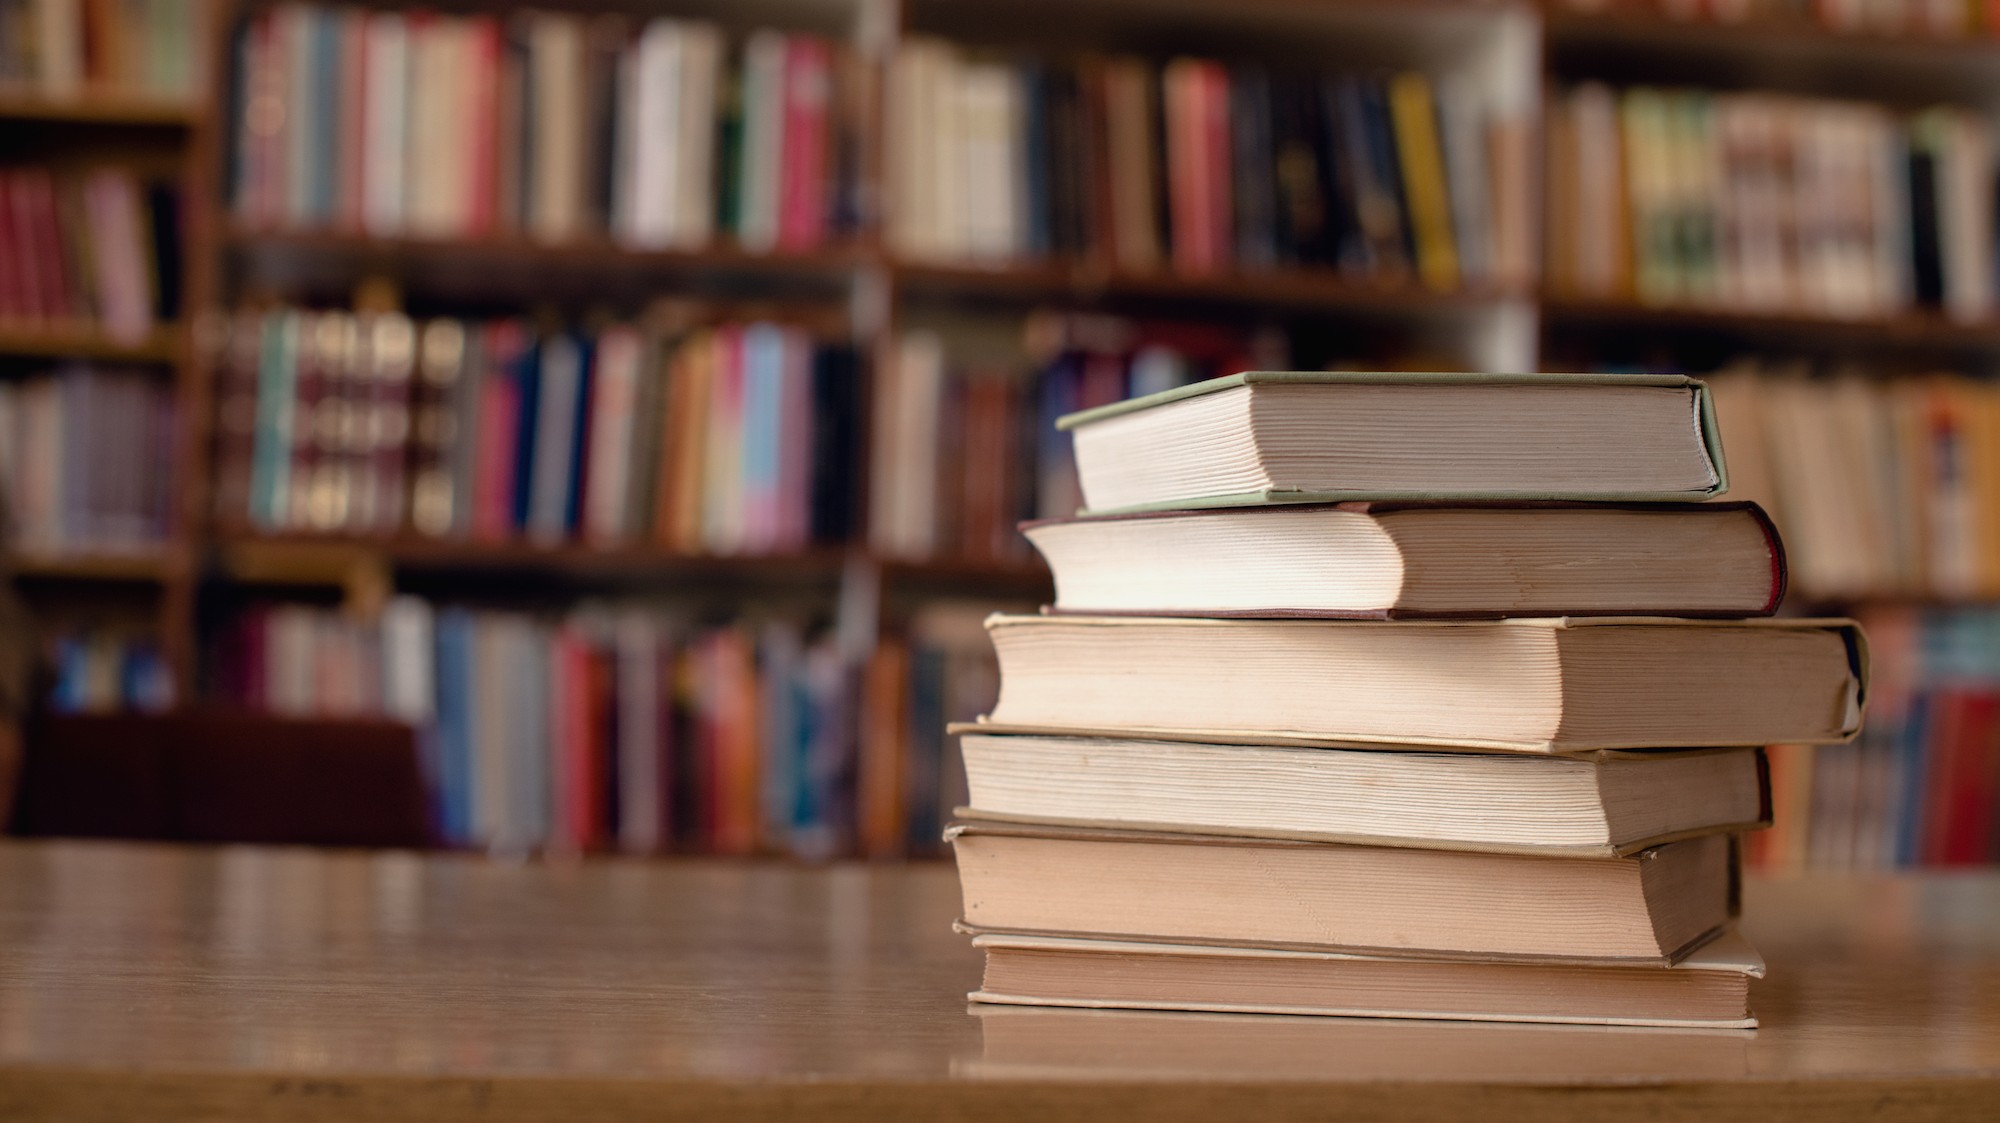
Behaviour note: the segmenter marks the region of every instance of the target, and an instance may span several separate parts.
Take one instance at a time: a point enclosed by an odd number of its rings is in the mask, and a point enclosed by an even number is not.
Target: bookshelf
[[[1549,108],[1583,82],[1865,99],[1900,115],[1947,102],[1990,116],[2000,109],[2000,38],[1987,30],[1841,29],[1758,6],[1740,23],[1674,19],[1643,3],[1585,12],[1566,2],[1252,0],[1224,7],[1179,0],[1076,0],[996,7],[935,0],[582,1],[553,9],[463,1],[437,6],[437,20],[536,59],[535,34],[574,35],[586,92],[567,119],[592,123],[599,179],[571,211],[538,213],[531,164],[493,150],[494,189],[467,211],[415,222],[406,184],[390,206],[337,186],[327,198],[266,192],[245,206],[236,65],[209,67],[210,86],[182,104],[89,85],[70,97],[0,94],[0,136],[19,136],[31,156],[114,149],[174,176],[184,191],[183,314],[128,344],[93,331],[0,323],[0,369],[32,371],[66,359],[144,367],[169,381],[180,421],[171,467],[177,499],[169,531],[151,554],[24,557],[20,574],[35,604],[62,605],[115,585],[121,605],[137,595],[183,699],[214,696],[221,640],[238,615],[301,602],[329,610],[327,628],[369,619],[405,593],[441,608],[463,600],[511,628],[511,614],[644,604],[698,631],[786,614],[841,653],[857,708],[902,712],[896,752],[913,745],[911,666],[951,664],[978,645],[975,604],[1031,605],[1049,594],[1040,566],[967,522],[1061,509],[1061,489],[1020,463],[1061,453],[1031,438],[1048,386],[1084,397],[1195,375],[1217,364],[1274,362],[1504,370],[1660,366],[1705,373],[1743,356],[1828,366],[1852,360],[1884,375],[1991,374],[2000,358],[2000,301],[1973,317],[1906,300],[1841,316],[1724,299],[1640,301],[1627,287],[1578,292],[1542,268],[1552,191],[1544,156]],[[663,297],[714,327],[799,323],[855,355],[851,528],[771,551],[721,551],[641,534],[620,536],[327,531],[217,509],[229,330],[241,311],[403,309],[414,322],[558,324],[592,338],[605,324],[646,328]],[[1214,260],[1178,260],[1171,248],[1203,220],[1171,206],[1179,187],[1161,171],[1139,253],[1103,219],[1023,200],[1020,225],[943,239],[912,217],[933,188],[895,99],[911,50],[941,52],[981,98],[1007,68],[1049,83],[1053,122],[1071,81],[1094,90],[1119,61],[1157,85],[1174,58],[1215,59],[1227,76],[1340,85],[1355,75],[1412,74],[1475,109],[1486,189],[1449,202],[1455,239],[1470,245],[1467,217],[1484,215],[1487,265],[1444,274],[1372,253],[1362,265],[1290,227],[1262,239],[1225,237]],[[742,151],[715,140],[711,207],[688,235],[680,217],[641,220],[615,159],[620,133],[600,120],[620,95],[605,79],[631,41],[660,17],[715,23],[723,73],[739,74],[760,28],[834,43],[825,171],[822,219],[790,241],[744,218]],[[1904,604],[1935,613],[1985,596],[1914,588],[1813,588],[1799,593],[1820,606]],[[241,30],[280,8],[258,0],[217,0],[200,30],[201,54],[233,61]],[[890,433],[914,416],[948,434],[929,449],[891,448]],[[969,437],[991,422],[1025,434],[1004,461]],[[930,362],[915,412],[896,406],[913,356]],[[906,474],[945,481],[915,500],[896,489]],[[372,0],[355,11],[390,24],[405,6]],[[980,473],[1005,462],[1007,486],[982,493]],[[878,824],[880,854],[908,849]],[[879,734],[882,714],[841,719]],[[991,197],[980,184],[946,208]],[[967,669],[961,704],[981,689]],[[853,758],[858,771],[902,765]]]

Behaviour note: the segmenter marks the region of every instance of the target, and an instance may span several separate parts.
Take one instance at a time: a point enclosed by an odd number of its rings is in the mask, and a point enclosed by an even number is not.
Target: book
[[[1241,838],[968,821],[947,830],[959,868],[966,926],[979,932],[1239,947],[1334,949],[1424,958],[1554,960],[1671,964],[1714,937],[1736,912],[1734,842],[1723,834],[1666,844],[1625,858],[1566,857]]]
[[[1429,962],[1339,952],[1212,947],[982,933],[972,939],[986,959],[981,988],[968,996],[974,1002],[1015,1005],[1487,1021],[1544,1022],[1742,1029],[1757,1025],[1749,1009],[1749,982],[1764,975],[1764,961],[1741,935],[1729,931],[1670,967],[1463,961]]]
[[[1484,622],[1384,622],[995,615],[987,620],[1004,675],[1000,700],[989,718],[999,726],[1069,732],[1176,733],[1179,739],[1249,738],[1284,743],[1353,740],[1536,752],[1845,741],[1859,729],[1867,676],[1864,640],[1851,620],[1692,621],[1669,618],[1526,618]],[[1119,667],[1115,688],[1101,681],[1106,667]]]
[[[1408,374],[1252,371],[1070,414],[1057,423],[1073,434],[1082,495],[1092,512],[1370,498],[1681,500],[1704,498],[1727,490],[1726,471],[1708,392],[1701,382],[1677,376]]]
[[[1785,554],[1774,525],[1755,504],[1632,505],[1355,503],[1031,521],[1020,528],[1055,574],[1055,611],[1072,613],[1219,616],[1472,617],[1522,615],[1657,615],[1734,617],[1771,614],[1784,598]]]
[[[957,726],[969,787],[968,816],[979,819],[1445,848],[1625,855],[1692,834],[1755,829],[1771,817],[1762,750],[1744,748],[1657,753],[1602,752],[1564,757],[1430,752],[1366,745],[1312,747],[1151,741],[1129,738],[993,734],[976,724]]]

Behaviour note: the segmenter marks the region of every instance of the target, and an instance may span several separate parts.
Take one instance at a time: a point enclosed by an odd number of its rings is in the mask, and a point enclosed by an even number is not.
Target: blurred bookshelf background
[[[1244,368],[1662,371],[1714,376],[1734,487],[1772,510],[1792,548],[1792,612],[1856,612],[1872,635],[1878,680],[1869,731],[1856,745],[1772,754],[1779,827],[1751,840],[1752,860],[1772,869],[1989,863],[2000,853],[2000,275],[1995,271],[2000,10],[1968,0],[1609,0],[1603,3],[1344,0],[737,0],[349,6],[216,0],[0,0],[0,448],[14,580],[34,615],[52,714],[249,710],[327,725],[385,717],[416,730],[412,791],[329,790],[329,802],[420,801],[437,845],[519,854],[611,851],[929,856],[961,783],[942,725],[983,712],[996,688],[980,618],[1047,599],[1047,579],[1012,525],[1078,506],[1060,413]]]

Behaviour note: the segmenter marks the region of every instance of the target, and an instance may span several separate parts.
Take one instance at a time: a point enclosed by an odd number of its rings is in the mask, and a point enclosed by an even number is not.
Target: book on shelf
[[[1626,855],[1693,834],[1755,829],[1769,820],[1769,794],[1762,751],[1749,748],[1556,756],[1430,752],[1361,744],[1309,748],[1251,744],[1148,741],[1136,738],[990,734],[976,723],[956,727],[968,779],[968,816],[978,819],[1382,844],[1402,846]]]
[[[172,520],[174,473],[162,467],[172,464],[177,426],[172,388],[151,371],[69,365],[0,384],[0,468],[13,546],[26,553],[58,558],[77,553],[133,553],[158,549],[168,537]]]
[[[1321,267],[1372,280],[1416,279],[1434,290],[1523,283],[1530,270],[1523,233],[1502,228],[1518,221],[1520,188],[1501,179],[1525,172],[1520,124],[1488,109],[1470,83],[1407,71],[1390,75],[1320,73],[1180,57],[1158,63],[1134,57],[1089,55],[1074,59],[998,57],[920,35],[902,42],[888,67],[892,110],[888,119],[889,241],[898,252],[926,261],[1091,260],[1131,273],[1172,272],[1193,277],[1284,267]]]
[[[1760,93],[1719,93],[1586,83],[1551,96],[1549,114],[1547,283],[1558,296],[1832,317],[1889,316],[1915,309],[1932,309],[1963,322],[1983,322],[1994,313],[1994,155],[1984,119],[1971,109],[1938,106],[1912,115],[1860,102]]]
[[[293,4],[254,13],[236,43],[231,196],[238,217],[256,230],[328,230],[373,236],[454,239],[521,237],[555,245],[603,238],[635,250],[702,250],[726,235],[747,251],[808,252],[851,236],[860,228],[861,129],[872,109],[869,71],[847,46],[813,36],[766,29],[741,38],[701,21],[540,11],[502,17]]]
[[[1081,504],[1069,438],[1052,427],[1055,416],[1117,400],[1129,392],[1171,388],[1241,364],[1258,346],[1244,331],[1223,327],[1041,311],[1025,318],[1017,346],[997,347],[956,325],[904,331],[877,372],[870,451],[870,548],[886,556],[909,558],[947,557],[1008,562],[1028,555],[1015,527],[1023,519],[1073,514]]]
[[[146,343],[159,323],[173,321],[180,313],[181,261],[181,192],[177,184],[113,166],[73,168],[26,165],[0,168],[0,328],[55,334],[89,332],[121,345]]]
[[[1565,614],[1717,616],[1767,615],[1777,609],[1785,591],[1785,555],[1774,526],[1755,504],[1486,504],[1353,502],[1339,505],[1202,511],[1034,521],[1020,528],[1055,575],[1055,612],[1199,616],[1337,616],[1399,618]]]
[[[1710,835],[1662,845],[1629,857],[1574,857],[1208,836],[968,820],[949,830],[964,892],[964,925],[975,932],[1185,944],[1361,951],[1416,957],[1619,961],[1663,966],[1683,959],[1727,924],[1736,911],[1735,844],[1729,835]]]
[[[64,630],[49,639],[47,658],[53,676],[48,701],[51,710],[60,713],[104,713],[126,711],[158,712],[171,708],[176,697],[173,677],[153,640],[116,627],[93,626]]]
[[[684,553],[782,553],[849,538],[856,515],[856,447],[861,385],[855,350],[795,325],[769,321],[738,323],[669,308],[632,323],[607,323],[590,332],[514,319],[414,321],[400,312],[281,309],[243,311],[235,316],[218,383],[216,512],[226,522],[272,531],[301,530],[382,536],[403,533],[458,540],[646,544]]]
[[[1352,499],[1700,499],[1726,490],[1727,478],[1708,393],[1701,382],[1674,376],[1408,374],[1252,371],[1067,415],[1057,423],[1072,432],[1083,497],[1092,513]]]
[[[0,81],[0,95],[63,102],[106,97],[194,104],[208,75],[209,4],[204,0],[9,0],[0,6]]]
[[[1982,605],[1924,609],[1907,606],[1872,606],[1861,613],[1879,664],[1868,726],[1853,744],[1832,747],[1774,746],[1771,752],[1773,799],[1778,811],[1776,828],[1750,839],[1745,859],[1755,867],[1782,872],[1806,870],[1877,870],[1916,866],[1984,865],[2000,859],[2000,670],[1992,638],[2000,617]]]
[[[1747,1015],[1749,981],[1764,975],[1764,961],[1743,937],[1728,931],[1665,970],[1595,963],[1439,962],[1341,952],[1086,940],[984,933],[972,941],[985,955],[985,970],[975,1002],[1041,1006],[1527,1022],[1545,1021],[1738,1029],[1756,1025]]]
[[[384,716],[421,729],[440,837],[449,844],[507,852],[620,850],[632,852],[788,853],[809,858],[933,853],[949,810],[964,801],[964,782],[947,757],[943,726],[991,706],[994,676],[976,618],[935,605],[861,659],[807,619],[763,618],[713,624],[709,613],[628,603],[587,604],[563,615],[482,608],[403,595],[391,599],[377,620],[305,605],[256,605],[223,628],[213,655],[215,700],[296,716]]]
[[[1186,619],[1182,618],[995,615],[987,624],[1000,659],[1004,686],[990,720],[999,728],[1083,733],[1164,734],[1198,740],[1232,736],[1283,744],[1352,740],[1532,752],[1566,752],[1600,749],[1846,741],[1860,726],[1867,655],[1857,627],[1842,620],[1697,621],[1672,618],[1524,617],[1482,622]],[[1092,671],[1110,665],[1122,667],[1114,690],[1096,685]]]

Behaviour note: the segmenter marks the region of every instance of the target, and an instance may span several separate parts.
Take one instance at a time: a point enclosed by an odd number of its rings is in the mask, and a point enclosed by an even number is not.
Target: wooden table
[[[948,927],[957,907],[951,868],[602,860],[567,866],[508,866],[468,857],[11,842],[0,846],[0,1120],[593,1120],[800,1117],[819,1119],[1655,1119],[2000,1119],[2000,876],[1985,874],[1753,883],[1746,921],[1772,971],[1753,994],[1766,1028],[1749,1033],[981,1008],[962,1000],[978,977],[977,957]]]

